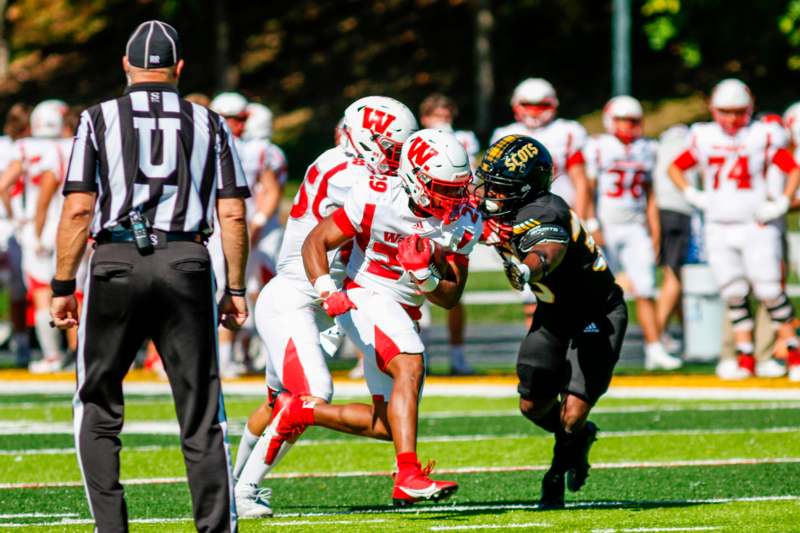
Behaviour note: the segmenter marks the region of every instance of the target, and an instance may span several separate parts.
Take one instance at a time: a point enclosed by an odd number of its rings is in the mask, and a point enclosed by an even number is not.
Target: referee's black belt
[[[156,238],[156,243],[179,242],[189,242],[204,243],[205,239],[202,233],[198,232],[166,232],[154,229],[150,231]],[[94,237],[95,241],[98,245],[112,243],[135,243],[134,233],[129,230],[116,231],[102,230]]]

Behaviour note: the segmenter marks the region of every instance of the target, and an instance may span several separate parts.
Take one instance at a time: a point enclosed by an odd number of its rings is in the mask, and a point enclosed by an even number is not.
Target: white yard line
[[[318,518],[360,515],[375,515],[447,513],[457,513],[486,511],[490,512],[524,510],[535,510],[539,507],[534,504],[437,505],[423,505],[407,508],[382,508],[319,513],[278,513],[273,517],[277,519],[300,518],[304,520],[279,522],[267,521],[263,525],[302,525],[331,524],[354,525],[368,523],[363,521],[323,521],[307,520],[311,518]],[[766,496],[725,498],[662,500],[656,501],[649,500],[637,503],[654,505],[699,504],[717,504],[751,502],[800,501],[800,496],[788,495],[786,496]],[[606,502],[568,502],[565,507],[580,509],[605,508],[626,508],[631,506],[631,501]],[[0,523],[4,527],[48,527],[77,524],[92,524],[90,519],[65,519],[57,522],[32,524],[28,523]],[[189,522],[190,518],[166,518],[130,519],[131,523],[153,524],[164,523]],[[701,529],[681,528],[633,528],[614,530],[627,532],[642,531],[702,531]]]
[[[457,525],[455,526],[434,526],[429,528],[430,531],[458,531],[481,530],[508,529],[546,528],[553,525],[549,523],[533,522],[526,523],[494,524]]]
[[[639,528],[623,528],[617,529],[613,528],[605,529],[596,529],[592,530],[592,533],[629,533],[664,532],[685,532],[708,531],[715,531],[723,528],[716,526],[696,526],[694,527],[661,527]]]
[[[776,434],[800,432],[800,426],[789,427],[753,428],[695,429],[646,430],[616,431],[603,431],[599,433],[600,438],[622,438],[660,436],[728,435],[733,434],[760,433]],[[513,434],[478,434],[476,435],[449,435],[422,437],[418,438],[418,442],[431,443],[477,442],[491,440],[515,440],[535,438],[547,438],[547,435]],[[332,439],[309,439],[298,441],[297,446],[310,447],[326,445],[340,445],[345,443],[349,446],[386,446],[385,442],[376,440]],[[71,454],[76,451],[73,447],[57,448],[5,450],[0,449],[0,456],[26,456]],[[143,452],[158,451],[170,449],[179,450],[179,445],[155,445],[127,446],[122,449],[127,452]],[[43,434],[49,433],[42,428],[34,427],[32,431],[20,431],[21,434],[32,433],[39,433],[37,429],[42,429]],[[55,434],[66,434],[68,430],[64,428],[62,432],[56,428]],[[140,433],[137,431],[127,431],[124,433]],[[160,432],[149,432],[154,434]]]
[[[783,458],[741,458],[696,460],[654,461],[633,461],[602,463],[596,463],[591,466],[595,469],[632,469],[655,468],[696,467],[715,467],[772,464],[793,464],[800,463],[800,457],[785,457]],[[392,475],[387,471],[349,471],[345,472],[290,472],[270,474],[268,479],[329,478],[376,477]],[[437,468],[437,474],[465,474],[546,471],[550,465],[535,465],[484,467]],[[82,486],[81,481],[64,481],[66,482],[10,483],[0,483],[0,490],[76,487]],[[186,477],[164,477],[162,478],[135,478],[121,481],[126,485],[171,484],[185,482]]]
[[[0,514],[0,520],[4,519],[23,518],[57,518],[62,517],[64,518],[77,517],[80,515],[77,513],[40,513],[14,513]]]

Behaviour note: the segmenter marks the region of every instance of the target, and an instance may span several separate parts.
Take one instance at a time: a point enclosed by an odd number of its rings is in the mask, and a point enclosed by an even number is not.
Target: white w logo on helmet
[[[384,134],[396,117],[381,110],[365,107],[363,117],[363,127],[372,131],[378,134]]]

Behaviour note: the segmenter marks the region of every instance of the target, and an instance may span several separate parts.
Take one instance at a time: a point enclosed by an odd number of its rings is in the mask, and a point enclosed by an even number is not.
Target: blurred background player
[[[209,104],[209,108],[224,118],[233,136],[236,149],[238,154],[243,154],[245,150],[245,143],[242,137],[247,117],[247,99],[237,92],[223,92],[216,96]],[[236,360],[234,351],[236,339],[241,337],[240,333],[220,326],[219,331],[219,353],[221,377],[226,378],[236,377],[244,373],[246,369],[242,363]],[[226,270],[222,248],[220,232],[214,232],[208,242],[208,248],[217,282],[217,298],[221,298],[223,290],[225,286]],[[248,217],[254,215],[252,207],[255,201],[252,195],[255,181],[259,176],[253,173],[253,166],[246,175],[252,196],[245,201],[248,205]]]
[[[603,123],[607,133],[592,138],[584,149],[589,183],[596,191],[596,215],[600,223],[606,255],[612,272],[623,271],[627,274],[636,304],[637,319],[642,328],[645,344],[645,368],[672,370],[681,367],[681,361],[668,353],[660,342],[661,330],[658,324],[654,299],[655,293],[655,262],[660,240],[660,228],[652,183],[652,174],[655,163],[657,142],[643,137],[642,129],[643,111],[640,102],[631,96],[621,95],[611,99],[603,108]],[[594,217],[594,206],[590,204],[590,217]]]
[[[586,224],[588,230],[602,246],[597,218],[587,219],[587,207],[590,201],[589,187],[585,172],[585,162],[582,150],[588,137],[586,130],[577,122],[556,117],[559,103],[555,89],[547,80],[540,78],[529,78],[519,83],[513,92],[510,102],[516,122],[496,129],[491,136],[490,144],[503,137],[512,134],[531,136],[541,142],[549,150],[554,163],[554,174],[551,192],[563,198],[566,202]],[[535,298],[527,287],[523,292],[527,324],[530,324],[534,310]]]
[[[753,340],[753,319],[747,299],[749,293],[766,305],[780,339],[786,345],[790,378],[800,380],[800,353],[793,325],[794,310],[782,286],[782,237],[780,227],[772,222],[784,217],[796,192],[800,175],[800,169],[791,154],[772,133],[770,125],[757,121],[751,122],[753,99],[749,89],[741,80],[727,79],[718,83],[711,94],[710,107],[714,122],[694,124],[690,130],[688,148],[676,158],[669,170],[670,176],[689,202],[704,212],[706,247],[710,266],[733,325],[738,365],[729,369],[718,369],[718,373],[745,377],[750,375],[777,376],[785,371],[773,360],[755,362]],[[773,164],[788,175],[782,193],[771,197],[768,192],[766,171]],[[696,166],[700,167],[703,177],[703,191],[688,184],[682,172]]]
[[[265,105],[257,103],[249,103],[246,107],[247,118],[242,136],[244,142],[240,154],[244,172],[252,182],[253,196],[247,200],[250,242],[250,254],[248,258],[247,287],[249,303],[254,306],[262,287],[276,275],[278,256],[283,234],[283,229],[280,219],[280,203],[288,176],[288,166],[286,157],[281,148],[271,142],[273,113]],[[253,344],[256,339],[254,323],[251,318],[249,326],[251,333],[249,346],[245,353],[252,354],[257,353]],[[259,357],[250,361],[255,370],[264,370],[263,357]]]
[[[321,154],[309,167],[292,206],[279,256],[277,274],[262,290],[255,308],[256,325],[267,353],[267,401],[250,415],[239,446],[234,469],[236,502],[241,516],[266,516],[272,514],[269,489],[258,489],[264,477],[288,451],[293,442],[284,443],[279,454],[267,465],[264,460],[270,438],[264,433],[273,411],[273,406],[282,391],[322,403],[330,401],[333,393],[332,379],[325,360],[325,353],[334,354],[341,336],[333,334],[334,321],[320,305],[316,292],[306,276],[301,248],[308,235],[320,221],[344,205],[351,188],[360,183],[368,183],[374,171],[383,176],[396,174],[402,142],[417,129],[416,119],[405,105],[391,98],[370,95],[349,105],[339,126],[339,144]],[[340,284],[345,276],[343,269],[353,245],[346,245],[328,254],[334,276]],[[329,341],[324,348],[321,344],[323,338]],[[276,402],[274,409],[280,411],[280,405]]]
[[[422,128],[432,128],[452,132],[464,148],[469,158],[470,166],[474,170],[477,156],[480,150],[480,145],[474,132],[466,130],[453,130],[453,123],[458,113],[457,106],[452,99],[442,94],[434,93],[425,98],[420,105],[419,115]],[[466,311],[464,305],[459,301],[454,307],[448,310],[448,329],[450,345],[450,374],[455,375],[472,375],[474,371],[465,358],[464,345],[464,336],[466,320]]]
[[[19,368],[28,368],[30,361],[30,347],[26,316],[27,290],[22,271],[22,252],[16,232],[17,226],[15,215],[20,216],[23,210],[23,183],[20,177],[9,189],[0,191],[2,202],[0,206],[0,253],[3,259],[4,281],[8,291],[15,358],[15,365]],[[24,104],[18,103],[11,106],[6,116],[3,130],[4,134],[0,139],[0,174],[4,171],[15,158],[16,142],[30,135],[30,116],[31,108]]]
[[[682,293],[681,270],[687,260],[691,230],[692,208],[670,178],[667,171],[674,159],[685,149],[689,128],[681,123],[667,129],[660,136],[657,150],[655,168],[653,172],[653,186],[655,193],[655,199],[659,212],[659,222],[661,230],[660,250],[658,256],[659,262],[663,269],[663,280],[656,302],[656,310],[659,329],[662,333],[662,343],[669,352],[677,352],[681,345],[671,337],[667,331],[671,317],[676,317],[682,324]],[[696,183],[696,173],[686,173],[691,184]]]
[[[43,101],[31,111],[31,137],[18,140],[15,144],[14,158],[0,178],[0,190],[10,191],[21,178],[23,179],[23,209],[21,213],[13,213],[21,226],[22,268],[35,311],[34,322],[36,333],[42,352],[42,359],[31,363],[28,369],[35,373],[47,373],[62,370],[65,362],[61,347],[60,331],[50,327],[50,302],[52,294],[49,281],[54,276],[55,260],[54,254],[55,236],[62,200],[60,189],[65,165],[62,159],[59,143],[63,132],[63,118],[67,108],[62,101]]]

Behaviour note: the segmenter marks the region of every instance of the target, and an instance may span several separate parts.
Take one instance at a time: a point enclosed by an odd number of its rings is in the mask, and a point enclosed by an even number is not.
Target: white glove
[[[692,186],[688,186],[683,190],[683,194],[688,203],[697,209],[704,210],[707,206],[708,201],[707,198],[707,194],[703,191],[701,191]]]
[[[766,201],[757,207],[754,215],[757,222],[765,223],[783,216],[787,213],[789,206],[789,200],[787,196],[782,196],[775,200],[770,200]]]

